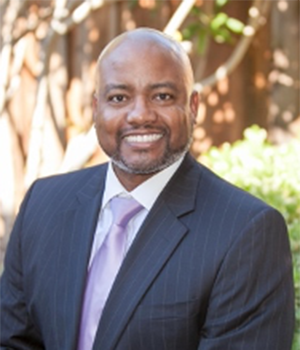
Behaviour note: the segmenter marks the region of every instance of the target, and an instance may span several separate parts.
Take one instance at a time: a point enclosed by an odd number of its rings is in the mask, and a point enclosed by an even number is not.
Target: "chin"
[[[126,172],[131,174],[142,175],[148,175],[160,171],[161,166],[156,164],[149,164],[131,163],[125,162],[121,160],[112,159],[113,164],[115,165],[120,169]]]
[[[143,162],[130,162],[123,158],[117,159],[116,157],[112,157],[112,161],[115,166],[124,171],[131,174],[142,175],[149,175],[157,173],[163,170],[175,162],[186,153],[185,149],[182,151],[170,154],[167,154],[159,159],[151,160],[152,161],[146,160]]]

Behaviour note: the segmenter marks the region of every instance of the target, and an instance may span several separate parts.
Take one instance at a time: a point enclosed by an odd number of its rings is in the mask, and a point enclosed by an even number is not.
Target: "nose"
[[[139,96],[134,99],[134,100],[127,115],[127,122],[131,124],[137,124],[141,125],[144,124],[153,123],[156,119],[156,115],[155,111],[151,108],[150,104],[145,97]]]

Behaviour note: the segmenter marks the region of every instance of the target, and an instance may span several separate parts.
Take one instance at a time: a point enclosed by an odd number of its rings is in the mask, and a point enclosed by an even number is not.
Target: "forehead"
[[[132,83],[139,81],[144,82],[154,80],[172,80],[182,82],[187,79],[185,65],[180,53],[169,42],[162,42],[145,38],[133,38],[122,42],[103,57],[99,63],[100,85],[110,80],[128,79]]]

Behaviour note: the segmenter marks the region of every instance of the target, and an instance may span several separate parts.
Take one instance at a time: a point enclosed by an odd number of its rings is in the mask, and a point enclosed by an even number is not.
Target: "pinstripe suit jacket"
[[[290,251],[285,224],[280,214],[265,204],[222,180],[188,156],[162,193],[147,217],[125,259],[108,300],[96,336],[94,350],[194,350],[290,350],[293,331],[293,288]],[[2,297],[2,349],[20,349],[75,350],[88,261],[103,191],[104,182],[107,166],[103,165],[68,174],[47,178],[36,182],[26,196],[14,227],[6,255],[5,268],[1,283]]]

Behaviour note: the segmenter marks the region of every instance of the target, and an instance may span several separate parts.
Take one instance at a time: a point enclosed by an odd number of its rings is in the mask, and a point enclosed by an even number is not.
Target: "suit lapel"
[[[89,258],[103,193],[106,167],[100,167],[97,172],[77,194],[77,202],[72,208],[62,213],[63,217],[63,221],[62,234],[60,238],[58,259],[57,260],[57,269],[58,281],[54,292],[56,315],[62,315],[62,317],[57,317],[57,337],[61,336],[63,338],[58,340],[58,344],[64,344],[63,349],[72,349],[76,348],[78,330],[81,313],[81,307]],[[63,314],[61,310],[63,306]]]
[[[146,219],[126,257],[115,282],[105,307],[96,336],[94,349],[114,349],[133,313],[137,307],[140,301],[188,232],[188,230],[180,220],[180,217],[190,212],[194,209],[196,189],[199,178],[199,170],[194,164],[195,162],[188,156],[180,167],[158,199]]]

